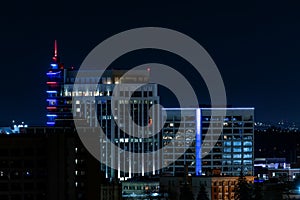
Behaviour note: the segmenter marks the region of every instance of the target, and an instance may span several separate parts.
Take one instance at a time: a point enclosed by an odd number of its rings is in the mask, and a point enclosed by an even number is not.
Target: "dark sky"
[[[281,3],[271,2],[260,3],[230,2],[205,4],[187,3],[156,3],[152,1],[146,1],[119,3],[114,4],[102,3],[95,4],[76,1],[62,3],[56,2],[46,3],[42,1],[40,3],[27,1],[22,3],[1,6],[2,15],[0,19],[1,27],[0,64],[1,70],[0,89],[1,93],[0,116],[0,125],[9,124],[11,120],[24,121],[31,125],[45,124],[45,76],[53,51],[53,41],[57,38],[59,47],[59,54],[66,65],[78,67],[89,52],[103,40],[117,33],[133,28],[149,26],[156,26],[170,28],[184,33],[199,42],[209,53],[216,63],[222,75],[226,88],[228,103],[235,106],[256,108],[256,120],[271,121],[286,120],[299,122],[300,104],[299,84],[300,60],[300,6],[286,1]],[[117,62],[120,66],[139,64],[146,61],[160,61],[165,64],[171,64],[178,70],[181,66],[181,61],[175,61],[168,55],[161,54],[157,56],[158,52],[152,53],[137,53]],[[192,72],[184,68],[185,72],[197,90],[199,96],[203,96],[203,103],[207,103],[207,91],[201,89]],[[199,85],[203,84],[199,79]]]

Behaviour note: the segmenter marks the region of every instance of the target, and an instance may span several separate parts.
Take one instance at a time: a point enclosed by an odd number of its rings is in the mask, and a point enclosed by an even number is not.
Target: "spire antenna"
[[[57,57],[58,56],[57,49],[57,40],[55,40],[54,43],[54,57]]]

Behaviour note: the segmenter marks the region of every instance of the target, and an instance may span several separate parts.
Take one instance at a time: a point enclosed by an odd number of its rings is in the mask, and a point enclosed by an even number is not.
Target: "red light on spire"
[[[55,40],[54,43],[54,57],[57,57],[58,56],[57,47],[57,40]]]

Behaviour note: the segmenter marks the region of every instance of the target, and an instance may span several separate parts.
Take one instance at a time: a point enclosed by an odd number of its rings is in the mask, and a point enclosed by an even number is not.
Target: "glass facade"
[[[226,109],[227,116],[223,119],[220,117],[210,117],[211,111],[209,108],[200,108],[201,114],[197,116],[197,108],[185,109],[171,108],[169,109],[165,109],[167,113],[166,122],[162,134],[163,137],[162,144],[165,149],[162,156],[163,160],[162,166],[167,166],[162,170],[166,173],[175,174],[179,172],[183,174],[185,169],[188,169],[188,173],[198,175],[195,166],[197,164],[197,160],[201,162],[201,170],[202,174],[209,174],[214,169],[220,170],[222,174],[227,175],[238,176],[242,169],[247,175],[253,175],[253,147],[254,129],[253,125],[254,113],[254,108],[230,108]],[[195,132],[197,129],[196,124],[197,118],[201,116],[201,131],[202,144],[201,151],[202,155],[201,159],[196,159],[196,136]],[[174,145],[170,145],[173,138],[178,138],[182,136],[182,143],[183,147]],[[182,152],[182,149],[186,149],[185,153],[177,159],[176,154],[177,151]],[[221,122],[223,125],[220,136],[219,134]],[[191,119],[192,123],[185,120],[187,118]],[[181,128],[178,128],[180,123],[182,123]],[[178,159],[174,162],[171,160]],[[187,133],[193,133],[190,135]]]

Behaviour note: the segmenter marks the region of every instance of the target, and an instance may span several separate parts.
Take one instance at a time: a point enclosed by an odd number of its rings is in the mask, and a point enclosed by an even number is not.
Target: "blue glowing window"
[[[246,158],[252,158],[252,154],[243,154],[243,157]]]
[[[250,141],[245,141],[243,145],[246,146],[252,146],[252,142]]]
[[[231,158],[231,154],[223,154],[223,158],[229,158],[230,159]]]
[[[243,150],[240,148],[233,148],[233,152],[241,152]]]
[[[241,141],[234,141],[233,144],[233,146],[241,146]]]
[[[248,165],[252,165],[252,160],[245,160],[244,159],[243,164]]]
[[[226,141],[225,143],[224,141],[224,146],[231,146],[231,141]]]
[[[234,160],[233,163],[235,165],[240,165],[241,164],[241,160]]]
[[[247,147],[243,148],[243,151],[246,152],[252,152],[252,147]]]
[[[242,158],[242,155],[240,154],[233,154],[233,158]]]

